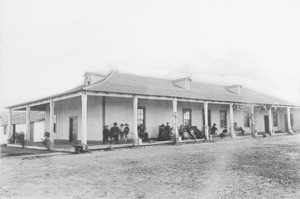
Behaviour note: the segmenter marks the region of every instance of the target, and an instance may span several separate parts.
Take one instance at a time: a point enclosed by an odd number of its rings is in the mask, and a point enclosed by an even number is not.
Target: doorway
[[[34,122],[30,122],[30,142],[34,142]]]
[[[75,141],[77,141],[78,137],[78,118],[77,116],[75,117],[70,117],[69,120],[69,138],[70,142]]]
[[[267,115],[264,116],[265,132],[268,133],[269,133],[269,116]]]

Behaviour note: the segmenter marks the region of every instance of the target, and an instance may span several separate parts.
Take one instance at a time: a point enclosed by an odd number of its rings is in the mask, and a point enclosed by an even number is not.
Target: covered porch
[[[290,132],[300,127],[296,121],[299,121],[299,111],[298,107],[268,104],[256,104],[220,101],[191,99],[165,96],[165,97],[149,95],[137,95],[117,93],[84,91],[71,93],[42,100],[28,103],[18,106],[9,108],[8,132],[10,138],[12,131],[11,121],[12,111],[19,110],[26,111],[26,129],[25,136],[26,140],[30,140],[29,136],[30,128],[29,115],[32,110],[45,112],[45,131],[50,132],[51,149],[63,142],[67,143],[77,139],[84,143],[91,145],[95,145],[102,144],[103,138],[102,133],[104,125],[111,125],[115,122],[124,123],[128,123],[132,133],[132,141],[131,145],[139,146],[138,125],[143,124],[149,133],[149,138],[156,139],[159,125],[169,122],[170,126],[174,128],[176,138],[179,138],[178,129],[180,125],[186,125],[195,126],[205,133],[205,141],[209,140],[209,128],[214,123],[218,124],[219,132],[227,125],[229,128],[230,137],[234,138],[237,132],[234,131],[234,122],[239,122],[248,132],[252,123],[258,131],[274,132],[272,131]],[[249,124],[244,124],[245,117],[249,119]],[[277,120],[277,126],[273,125]]]

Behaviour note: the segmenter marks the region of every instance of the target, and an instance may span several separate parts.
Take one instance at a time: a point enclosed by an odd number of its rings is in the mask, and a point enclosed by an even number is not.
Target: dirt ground
[[[173,146],[154,146],[135,149],[127,149],[103,152],[94,152],[90,154],[55,156],[35,159],[7,158],[1,159],[1,168],[0,193],[2,198],[140,198],[231,198],[300,198],[300,135],[293,136],[282,136],[252,139],[233,140],[229,138],[211,143],[186,144]]]
[[[27,155],[44,154],[52,153],[54,152],[43,150],[30,149],[17,147],[5,146],[7,147],[1,146],[0,151],[0,155],[1,159],[2,157],[19,156]]]

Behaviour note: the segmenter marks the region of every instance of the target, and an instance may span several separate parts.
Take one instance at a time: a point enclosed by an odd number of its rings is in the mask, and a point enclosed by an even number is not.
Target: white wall
[[[44,137],[44,132],[45,122],[43,121],[37,121],[39,122],[34,122],[34,142],[40,142]]]

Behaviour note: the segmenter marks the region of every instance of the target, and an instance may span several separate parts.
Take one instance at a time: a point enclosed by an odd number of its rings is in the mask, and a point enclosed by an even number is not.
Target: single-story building
[[[294,129],[300,131],[300,111],[299,106],[288,102],[244,87],[239,84],[235,85],[225,86],[194,82],[189,77],[173,80],[147,77],[121,73],[115,71],[105,75],[87,72],[84,75],[84,84],[66,92],[36,100],[9,106],[8,132],[12,133],[12,122],[11,117],[13,111],[26,111],[26,132],[30,131],[29,111],[45,111],[45,130],[50,132],[50,140],[55,141],[71,141],[78,139],[85,143],[90,142],[101,142],[103,138],[102,132],[104,124],[111,127],[114,122],[129,124],[135,143],[137,142],[137,126],[143,124],[148,132],[150,138],[157,138],[160,124],[168,122],[177,129],[181,125],[195,126],[204,131],[207,139],[209,127],[215,122],[221,131],[225,126],[229,126],[232,136],[234,136],[233,123],[236,122],[248,132],[252,123],[257,131],[270,132],[289,132]]]
[[[25,112],[19,112],[17,111],[12,113],[11,120],[12,131],[11,135],[8,135],[8,113],[6,112],[2,112],[0,116],[1,125],[0,126],[0,130],[1,136],[0,143],[2,144],[6,144],[8,139],[12,138],[15,142],[16,136],[16,134],[19,133],[24,132],[24,133],[26,137],[26,129]],[[44,131],[45,112],[39,111],[31,111],[30,114],[30,130],[28,136],[29,141],[32,142],[40,142],[44,136]]]

